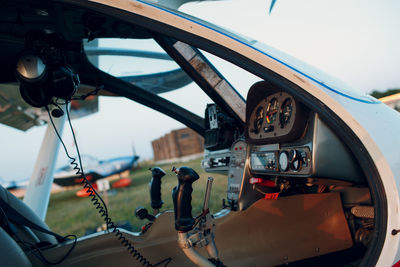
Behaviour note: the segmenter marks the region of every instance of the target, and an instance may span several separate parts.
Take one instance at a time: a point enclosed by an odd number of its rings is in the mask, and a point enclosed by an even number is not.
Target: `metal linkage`
[[[216,267],[215,263],[218,263],[217,266],[223,266],[219,259],[218,252],[214,240],[214,235],[215,225],[213,216],[209,213],[209,203],[211,194],[212,184],[214,179],[211,177],[209,177],[207,183],[203,207],[202,214],[197,217],[193,226],[192,230],[184,232],[182,231],[178,231],[178,243],[187,257],[194,263],[199,266],[204,267]],[[209,260],[199,254],[195,249],[201,248],[205,247],[209,257]]]

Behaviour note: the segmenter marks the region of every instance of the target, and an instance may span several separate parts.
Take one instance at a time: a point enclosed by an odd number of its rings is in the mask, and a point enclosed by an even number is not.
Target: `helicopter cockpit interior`
[[[103,13],[100,8],[95,12],[83,4],[59,4],[24,7],[25,1],[16,1],[5,6],[1,11],[0,53],[4,63],[0,66],[0,101],[2,89],[12,86],[17,90],[22,86],[23,98],[38,109],[49,106],[56,108],[63,103],[53,98],[68,100],[73,96],[91,94],[121,96],[132,100],[175,119],[203,136],[205,149],[202,167],[206,172],[224,174],[227,180],[226,201],[220,212],[211,215],[207,207],[211,184],[206,191],[203,213],[200,217],[192,217],[192,183],[200,178],[193,170],[183,167],[176,169],[178,184],[173,194],[175,210],[157,214],[144,234],[114,229],[82,237],[77,240],[58,244],[51,240],[52,245],[40,250],[47,260],[63,259],[61,266],[81,266],[86,265],[107,266],[133,263],[147,265],[161,263],[170,266],[189,266],[194,263],[204,267],[210,262],[214,266],[354,266],[367,262],[374,256],[373,252],[383,242],[377,230],[383,225],[384,209],[377,209],[383,205],[376,189],[371,186],[375,173],[367,155],[362,154],[362,147],[347,126],[315,97],[306,93],[302,88],[247,59],[239,57],[219,44],[211,44],[204,38],[167,27],[160,29],[158,23],[135,14]],[[100,53],[119,54],[172,61],[175,65],[160,77],[149,74],[133,77],[126,76],[122,70],[127,67],[121,60],[119,74],[108,73],[91,59]],[[104,39],[137,41],[150,40],[158,45],[159,52],[139,54],[131,49],[110,49],[105,52],[90,45],[90,42]],[[191,93],[187,86],[192,82],[206,97],[200,112],[189,110],[199,102],[193,97],[190,103],[179,104],[175,96],[168,98],[167,92],[183,87],[187,94]],[[35,61],[38,74],[35,78],[16,76],[15,67],[19,59],[30,60],[35,56],[43,61]],[[237,66],[251,78],[238,86],[227,78],[230,74],[216,67],[225,65],[221,61]],[[17,252],[27,258],[26,265],[43,266],[47,264],[33,252],[22,247]],[[24,125],[36,125],[40,119],[40,115],[27,117]],[[186,250],[204,246],[208,249],[195,254]],[[41,75],[39,68],[47,68],[53,71]],[[163,174],[153,168],[153,178]],[[14,116],[26,116],[22,111]],[[56,90],[71,87],[75,90]],[[156,83],[162,79],[162,86]]]

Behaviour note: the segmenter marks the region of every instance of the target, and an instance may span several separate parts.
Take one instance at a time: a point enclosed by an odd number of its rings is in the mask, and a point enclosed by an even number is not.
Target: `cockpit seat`
[[[15,230],[15,235],[11,236],[4,227],[0,227],[0,258],[2,259],[1,266],[32,266],[31,262],[29,259],[30,253],[25,250],[32,245],[45,244],[57,244],[57,239],[53,236],[14,222],[8,218],[11,217],[2,209],[4,213],[11,222]],[[0,185],[0,198],[6,202],[18,212],[33,223],[47,230],[50,229],[27,205],[10,193],[10,192]]]
[[[19,266],[23,267],[28,266],[32,266],[31,262],[30,261],[23,250],[9,234],[1,228],[0,229],[0,248],[1,246],[0,253],[1,261],[3,266]]]

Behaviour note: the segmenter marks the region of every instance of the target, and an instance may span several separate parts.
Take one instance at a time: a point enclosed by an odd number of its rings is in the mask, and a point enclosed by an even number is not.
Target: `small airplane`
[[[86,178],[92,183],[96,182],[97,180],[105,178],[116,174],[120,174],[125,171],[130,170],[137,168],[139,156],[133,156],[120,157],[103,160],[98,160],[93,157],[83,155],[82,158],[83,165],[85,166],[85,170]],[[56,170],[54,176],[54,183],[61,186],[71,186],[81,184],[82,180],[71,165],[66,165]]]
[[[3,187],[17,197],[23,197],[27,186],[29,181],[28,180],[16,181],[15,180],[11,181],[6,181],[2,179],[0,179],[1,185]]]
[[[119,266],[131,264],[147,266],[333,266],[400,266],[400,200],[399,196],[400,178],[399,149],[400,115],[373,97],[354,90],[332,77],[272,48],[176,10],[176,6],[187,1],[103,0],[81,1],[60,0],[56,1],[5,1],[0,12],[1,38],[0,115],[7,115],[7,124],[21,127],[47,124],[48,128],[23,202],[10,196],[1,186],[0,201],[4,220],[0,232],[2,265],[11,266],[48,266],[49,262],[67,266]],[[54,175],[54,162],[61,142],[59,133],[68,119],[70,101],[78,98],[82,100],[91,95],[124,97],[167,115],[194,130],[204,137],[205,154],[202,165],[206,172],[227,174],[227,203],[219,213],[212,215],[207,208],[213,179],[208,178],[202,213],[194,218],[191,205],[193,183],[202,178],[192,169],[185,166],[175,169],[178,185],[173,189],[174,210],[158,213],[152,217],[145,212],[140,214],[153,221],[142,234],[120,229],[112,221],[104,203],[81,172],[81,177],[94,205],[104,219],[108,230],[69,241],[50,232],[44,221]],[[169,58],[156,53],[151,56],[174,63],[184,76],[184,82],[168,82],[171,72],[161,71],[159,83],[154,75],[140,73],[141,77],[129,79],[122,72],[133,64],[125,64],[121,59],[102,68],[89,60],[95,53],[107,55],[113,52],[92,48],[85,50],[95,40],[108,41],[114,43],[128,39],[131,51],[114,51],[121,54],[135,54],[134,44],[148,48],[147,42],[157,45]],[[194,88],[182,84],[193,86],[213,101],[205,106],[204,118],[190,109],[201,100],[195,96],[186,108],[175,103],[190,101],[179,96],[172,100],[163,97],[160,92],[187,90],[185,95],[194,96]],[[245,92],[241,94],[224,75],[224,65],[213,64],[213,57],[238,67]],[[116,74],[109,71],[111,64],[120,68]],[[23,119],[22,123],[13,121],[17,115]],[[140,69],[149,66],[138,60]],[[148,88],[143,76],[152,81]],[[80,168],[76,158],[71,163]],[[129,116],[144,116],[133,112]],[[152,63],[151,70],[160,66]]]

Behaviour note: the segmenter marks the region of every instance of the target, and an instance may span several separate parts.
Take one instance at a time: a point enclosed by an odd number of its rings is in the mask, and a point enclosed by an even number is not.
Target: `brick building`
[[[153,152],[154,156],[154,161],[162,161],[177,160],[181,158],[196,154],[203,153],[204,149],[204,139],[194,131],[189,128],[184,128],[182,129],[174,130],[160,138],[156,140],[152,141]]]

